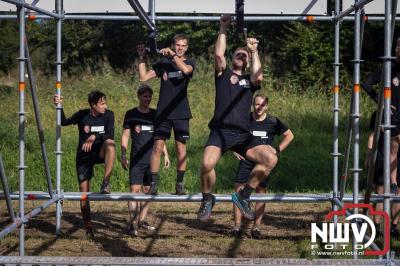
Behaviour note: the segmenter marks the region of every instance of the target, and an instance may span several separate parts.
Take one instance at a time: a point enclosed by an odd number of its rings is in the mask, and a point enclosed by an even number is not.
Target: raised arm
[[[123,169],[128,170],[128,164],[129,162],[127,158],[127,152],[130,135],[130,129],[123,129],[121,140],[121,164],[123,168]]]
[[[63,126],[67,126],[73,124],[77,124],[81,114],[81,111],[79,111],[73,114],[71,117],[67,118],[66,118],[63,107],[61,110],[61,125]],[[59,104],[63,105],[63,96],[59,95],[60,94],[55,94],[53,100],[53,101],[56,106]]]
[[[227,32],[229,28],[231,21],[231,19],[229,15],[222,15],[220,21],[220,28],[215,46],[215,52],[214,56],[215,62],[215,68],[217,75],[220,75],[226,68],[226,61],[225,57],[226,45]]]
[[[139,62],[138,66],[139,74],[139,80],[142,82],[144,82],[156,77],[156,74],[154,70],[147,71],[146,62],[145,63],[146,53],[145,46],[143,45],[137,45],[137,50],[139,57]]]
[[[247,42],[247,46],[250,51],[251,55],[251,74],[250,79],[251,83],[255,86],[260,86],[263,79],[263,75],[262,71],[261,64],[258,53],[258,40],[254,38],[248,38],[246,42]]]

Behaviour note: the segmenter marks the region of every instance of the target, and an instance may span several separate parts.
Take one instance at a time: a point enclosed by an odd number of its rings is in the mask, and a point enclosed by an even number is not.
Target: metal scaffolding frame
[[[331,202],[334,212],[343,207],[343,202],[350,202],[357,203],[364,200],[368,202],[384,202],[384,210],[390,214],[390,202],[400,202],[400,196],[394,196],[389,194],[389,182],[390,168],[389,163],[390,141],[390,86],[391,51],[391,47],[395,21],[400,19],[396,17],[397,0],[385,0],[385,16],[364,16],[363,7],[373,0],[356,0],[354,5],[342,12],[340,6],[342,0],[335,0],[335,10],[331,16],[311,16],[307,15],[289,16],[245,16],[243,21],[322,21],[333,22],[335,27],[334,48],[333,120],[333,194],[303,195],[298,194],[252,195],[251,200],[257,202],[277,201],[282,202]],[[127,0],[138,16],[116,15],[78,15],[64,14],[62,0],[55,0],[55,11],[51,12],[26,3],[22,0],[0,0],[17,5],[17,15],[0,15],[0,19],[18,19],[19,23],[19,138],[19,193],[9,193],[8,185],[2,159],[0,154],[0,175],[4,192],[0,194],[0,199],[5,199],[12,224],[0,233],[0,239],[19,227],[19,250],[20,256],[24,256],[24,245],[25,241],[24,226],[30,219],[54,203],[56,204],[56,235],[60,234],[61,222],[61,200],[130,201],[128,200],[163,202],[197,202],[201,200],[201,194],[180,196],[165,194],[155,196],[126,193],[115,193],[108,195],[89,193],[63,192],[61,188],[61,105],[56,105],[56,191],[53,190],[48,162],[36,92],[36,87],[31,64],[27,40],[25,33],[25,19],[56,19],[56,80],[55,84],[56,94],[61,95],[61,73],[62,61],[61,52],[62,20],[142,20],[155,38],[157,34],[155,20],[178,21],[219,21],[219,16],[155,16],[155,0],[149,0],[149,15],[145,13],[138,0]],[[359,128],[360,108],[359,97],[361,52],[363,28],[363,24],[365,20],[376,21],[385,21],[384,36],[384,45],[385,53],[383,57],[384,66],[383,87],[381,91],[375,128],[374,137],[373,153],[375,159],[380,126],[384,128],[384,195],[371,195],[371,180],[374,167],[374,160],[369,169],[368,187],[365,198],[359,195],[358,187],[359,183]],[[344,21],[354,21],[354,53],[353,88],[347,124],[345,149],[343,167],[339,185],[339,152],[338,130],[339,126],[339,92],[340,88],[339,77],[340,64],[339,59],[339,48],[340,24]],[[48,187],[48,192],[27,192],[24,187],[25,167],[25,67],[27,67],[31,92],[41,147]],[[46,202],[25,215],[24,200],[46,200]],[[346,181],[350,170],[353,175],[353,195],[345,195]],[[19,199],[19,215],[15,216],[11,203],[12,199]],[[224,202],[232,201],[229,195],[216,195],[217,201]],[[352,139],[353,139],[353,168],[349,170],[349,162]],[[40,15],[27,13],[25,9],[35,11]],[[384,258],[390,261],[389,250]],[[333,220],[336,225],[338,216],[334,216]],[[384,124],[380,125],[383,112]],[[353,255],[353,259],[357,259],[357,255]],[[353,11],[355,16],[349,16]],[[358,213],[356,208],[353,213]]]

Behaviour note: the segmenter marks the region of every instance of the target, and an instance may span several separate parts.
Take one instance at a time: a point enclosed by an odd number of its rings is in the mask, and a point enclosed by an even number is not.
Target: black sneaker
[[[235,238],[241,239],[239,238],[241,238],[243,233],[241,228],[240,227],[236,227],[232,229],[230,233],[232,237],[233,236]]]
[[[397,184],[396,183],[392,183],[390,186],[390,193],[393,194],[397,194],[398,190]]]
[[[184,185],[183,182],[177,182],[176,185],[176,193],[174,194],[179,195],[186,195],[186,193],[184,189]]]
[[[151,182],[150,188],[147,194],[150,195],[156,195],[158,194],[157,190],[158,190],[157,186],[158,188],[158,183],[156,182]]]
[[[254,227],[251,231],[251,237],[254,239],[260,240],[263,239],[263,236],[260,230],[261,229],[255,228]]]
[[[103,194],[111,194],[111,190],[110,183],[109,181],[103,181],[101,186],[100,193]]]
[[[232,200],[234,204],[238,207],[244,217],[249,220],[254,220],[254,214],[251,209],[251,205],[249,201],[249,199],[243,199],[240,194],[239,192],[236,192],[232,193]]]
[[[142,228],[149,231],[154,231],[156,228],[155,227],[150,225],[148,222],[144,221],[140,221],[138,224],[138,227],[141,228]]]
[[[203,222],[204,222],[208,221],[211,215],[211,213],[212,209],[215,204],[215,196],[213,195],[211,195],[211,200],[204,200],[204,199],[201,201],[201,205],[198,211],[198,219]]]
[[[390,230],[390,234],[391,238],[396,240],[400,240],[400,233],[397,229],[396,227],[391,226]]]

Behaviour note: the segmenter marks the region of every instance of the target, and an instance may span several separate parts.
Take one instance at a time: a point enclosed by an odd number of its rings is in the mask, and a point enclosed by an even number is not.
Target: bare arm
[[[185,63],[183,57],[179,57],[176,53],[169,48],[164,48],[160,50],[160,52],[162,55],[172,59],[175,63],[178,68],[186,75],[187,75],[193,72],[193,67],[190,65]]]
[[[193,72],[193,67],[190,65],[185,63],[183,58],[178,56],[175,54],[172,58],[175,63],[180,70],[186,75],[187,75]]]
[[[142,82],[144,82],[156,77],[156,74],[154,70],[147,71],[146,63],[145,61],[146,53],[144,45],[138,45],[137,48],[138,53],[139,57],[139,62],[138,66],[139,72],[139,80]]]
[[[218,76],[226,69],[226,60],[224,54],[225,56],[226,46],[226,37],[229,26],[231,22],[230,16],[228,15],[222,15],[220,21],[220,29],[215,46],[215,52],[214,56],[215,62],[215,69]]]
[[[280,142],[278,146],[279,146],[279,150],[281,151],[285,150],[290,143],[291,143],[294,138],[294,136],[291,130],[289,129],[282,134],[283,137]]]
[[[164,166],[165,168],[169,168],[170,164],[170,161],[168,151],[166,145],[167,147],[166,143],[163,147],[164,162]]]
[[[263,79],[263,75],[262,71],[261,64],[258,53],[258,40],[254,38],[248,38],[247,41],[247,46],[249,49],[251,53],[251,74],[250,79],[251,83],[255,86],[260,86]]]
[[[126,156],[130,135],[130,129],[123,129],[123,131],[121,139],[121,163],[122,167],[126,170],[128,169],[128,160]]]

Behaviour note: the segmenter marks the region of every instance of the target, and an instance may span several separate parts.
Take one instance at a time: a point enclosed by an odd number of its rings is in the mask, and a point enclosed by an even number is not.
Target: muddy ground
[[[309,244],[311,223],[323,220],[324,216],[329,212],[330,204],[268,203],[261,228],[265,236],[263,240],[252,239],[248,234],[239,240],[234,238],[229,234],[233,224],[231,203],[217,203],[214,208],[211,221],[207,223],[201,223],[196,220],[196,212],[200,203],[153,203],[147,221],[158,229],[152,232],[139,231],[139,237],[133,237],[129,235],[128,224],[127,203],[123,202],[91,202],[93,223],[95,228],[95,236],[92,240],[87,238],[82,227],[79,203],[65,201],[63,205],[62,228],[62,237],[55,238],[55,208],[51,207],[28,223],[25,233],[26,237],[25,250],[25,255],[46,256],[140,256],[175,257],[286,257],[301,258],[310,256]],[[0,241],[0,255],[18,255],[18,230]],[[7,211],[4,200],[0,204],[0,228],[4,228],[9,223]],[[42,202],[36,201],[28,201],[25,209],[31,209],[38,206]]]

